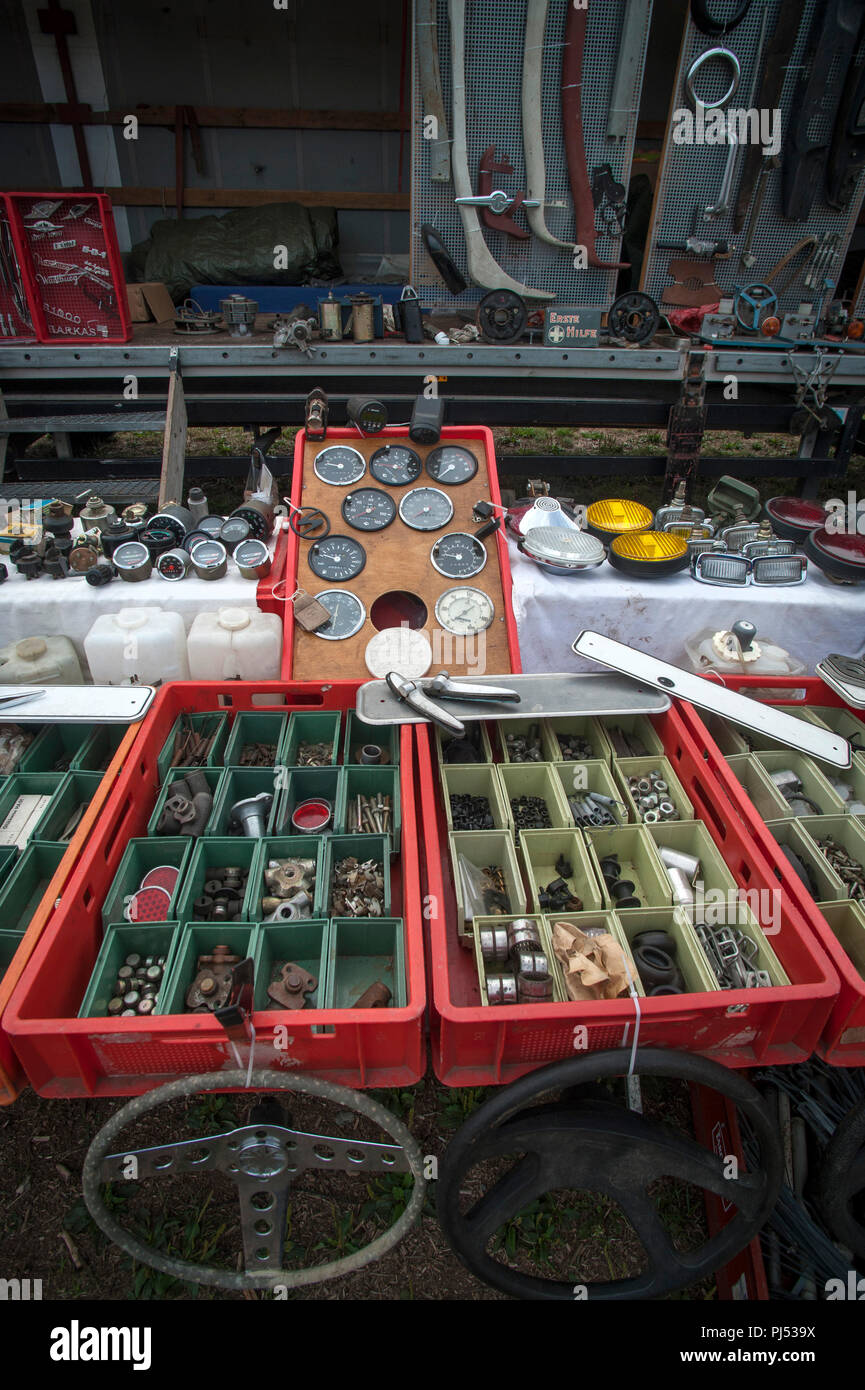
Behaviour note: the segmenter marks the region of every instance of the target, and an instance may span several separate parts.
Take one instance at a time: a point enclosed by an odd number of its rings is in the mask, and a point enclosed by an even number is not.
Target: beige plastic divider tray
[[[813,874],[817,887],[816,901],[821,903],[836,902],[846,898],[846,891],[842,882],[809,834],[804,831],[799,820],[766,820],[766,827],[780,846],[786,846],[804,862]],[[803,889],[811,895],[811,889],[803,883]]]
[[[620,787],[620,794],[632,813],[630,818],[639,823],[643,822],[644,813],[637,804],[637,794],[631,792],[628,786],[629,777],[647,777],[650,772],[657,771],[667,786],[667,791],[658,800],[671,800],[679,813],[679,820],[694,820],[694,808],[672,766],[667,757],[650,757],[648,758],[616,759],[611,767]]]
[[[781,751],[766,751],[755,754],[755,758],[765,770],[770,780],[772,773],[791,769],[800,779],[805,796],[813,800],[821,810],[813,814],[833,815],[843,813],[844,801],[834,790],[814,759],[809,756],[788,749]],[[788,806],[787,815],[793,815]]]
[[[620,919],[622,928],[630,945],[643,932],[660,930],[670,933],[676,944],[676,961],[689,993],[715,991],[720,988],[687,914],[679,907],[668,908],[635,909],[622,915]]]
[[[444,806],[449,832],[453,830],[453,820],[450,801],[451,795],[466,795],[486,797],[495,829],[510,829],[511,823],[510,807],[501,785],[496,766],[489,764],[458,764],[442,767],[442,777]],[[470,831],[459,833],[480,833]]]
[[[613,936],[625,954],[634,992],[639,998],[646,995],[632,956],[622,919],[613,910],[589,913],[572,914],[564,913],[547,913],[545,917],[552,947],[552,934],[555,922],[563,922],[588,934],[606,932]],[[565,973],[561,963],[552,950],[552,959],[554,963],[554,980],[557,976],[563,1000],[572,1004],[575,1009],[579,1009],[580,1001],[570,999],[565,982]]]
[[[801,818],[799,824],[804,832],[813,840],[819,853],[823,853],[818,842],[830,838],[843,847],[865,870],[865,830],[857,817],[842,815],[832,816]],[[836,870],[832,870],[836,875],[841,886],[841,891],[837,900],[848,900],[852,895]]]
[[[635,910],[620,908],[607,889],[600,862],[610,855],[618,858],[622,879],[634,882],[633,896],[640,898],[640,907],[672,906],[672,889],[647,827],[633,825],[624,827],[593,829],[584,832],[605,907],[620,912]]]
[[[660,757],[664,755],[663,742],[647,715],[632,715],[601,717],[598,721],[610,747],[610,759],[611,765],[617,758],[630,757]],[[616,730],[622,731],[630,743],[639,740],[646,752],[617,750]]]
[[[773,783],[766,769],[754,754],[741,754],[728,757],[727,761],[730,769],[749,797],[760,816],[766,822],[792,818],[789,805]]]
[[[757,951],[751,967],[767,972],[773,985],[789,985],[790,981],[771,945],[769,933],[773,928],[761,927],[757,918],[745,902],[741,901],[737,904],[735,914],[727,914],[727,921],[712,922],[713,926],[729,925],[736,928],[756,943]],[[711,921],[712,913],[707,911],[706,916]]]
[[[480,934],[483,929],[507,928],[516,918],[511,916],[477,917],[472,924],[472,939],[482,1005],[489,1006],[486,984],[486,974],[487,968],[493,974],[511,972],[512,968],[509,963],[486,963],[483,959],[480,942]],[[529,920],[537,925],[541,941],[541,948],[549,964],[553,987],[553,1002],[561,1003],[566,1001],[567,997],[565,993],[561,975],[553,956],[551,937],[545,918],[541,915],[534,914],[522,914],[522,920]],[[539,1002],[549,1003],[549,1000]]]
[[[527,910],[527,900],[516,855],[512,836],[509,831],[486,831],[482,832],[454,832],[449,837],[456,906],[458,939],[467,947],[472,946],[471,909],[466,900],[459,864],[460,855],[479,870],[493,865],[502,869],[509,902],[508,913],[511,917],[523,915]],[[478,914],[488,916],[487,911]]]
[[[563,752],[559,740],[559,735],[571,735],[583,738],[592,746],[592,758],[584,761],[597,761],[610,762],[612,751],[611,746],[602,726],[595,716],[582,716],[566,715],[553,717],[543,720],[543,737],[546,750],[546,757],[549,761],[570,763],[576,760]]]
[[[553,761],[553,750],[545,730],[546,721],[537,715],[529,718],[510,719],[498,723],[496,732],[501,761],[503,765],[528,766]],[[512,758],[508,743],[508,737],[520,739],[530,737],[532,745],[537,745],[538,756],[533,758]]]
[[[590,790],[610,797],[623,804],[616,811],[623,825],[634,819],[633,810],[622,796],[622,792],[614,776],[608,761],[592,760],[583,762],[572,761],[552,763],[553,770],[561,783],[567,801],[572,797],[582,800]],[[574,785],[574,774],[578,772],[581,785],[578,789]],[[569,824],[574,824],[573,816],[569,816]]]
[[[821,905],[821,911],[828,925],[859,974],[865,979],[865,908],[861,902],[848,900],[842,903],[829,903]]]
[[[562,784],[552,765],[548,763],[530,764],[512,764],[500,764],[497,769],[512,825],[516,822],[511,800],[523,797],[540,797],[546,805],[551,829],[564,828],[574,825]]]
[[[440,773],[447,767],[462,765],[477,765],[478,762],[490,764],[494,761],[488,732],[485,722],[472,722],[465,726],[466,730],[465,739],[477,745],[479,756],[477,760],[471,760],[466,764],[462,760],[451,762],[445,758],[444,753],[446,746],[454,742],[454,736],[442,730],[440,726],[435,725],[435,735]]]
[[[738,890],[737,881],[705,826],[700,821],[673,822],[645,827],[658,853],[662,846],[696,857],[700,862],[700,873],[697,883],[703,885],[702,892],[703,896],[720,893],[727,895]],[[700,895],[698,887],[696,906],[699,911]],[[665,879],[669,883],[665,870]]]
[[[562,855],[573,866],[573,873],[565,878],[569,888],[583,901],[583,911],[597,911],[603,909],[603,899],[599,883],[582,835],[575,830],[527,830],[521,834],[519,854],[525,870],[525,879],[528,885],[529,904],[533,912],[549,912],[539,902],[539,889],[559,877],[556,864]]]
[[[839,707],[808,706],[808,716],[814,722],[831,729],[846,739],[853,740],[860,750],[865,750],[865,721],[851,712]]]
[[[709,732],[722,754],[728,758],[749,753],[749,746],[739,729],[727,720],[716,714],[706,711],[701,711],[701,717]]]

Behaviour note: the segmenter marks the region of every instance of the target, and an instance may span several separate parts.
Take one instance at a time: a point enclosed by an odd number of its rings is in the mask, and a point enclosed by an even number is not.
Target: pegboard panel
[[[741,232],[733,231],[733,219],[743,168],[744,150],[739,151],[728,212],[710,221],[703,221],[702,210],[718,200],[728,152],[727,144],[676,144],[672,138],[674,110],[691,107],[686,94],[686,76],[696,57],[715,47],[725,47],[737,55],[741,68],[741,81],[728,106],[745,111],[755,105],[769,44],[782,8],[789,9],[790,0],[767,0],[765,37],[761,49],[760,36],[764,7],[753,3],[744,20],[723,38],[702,34],[688,17],[686,21],[657,184],[653,216],[645,256],[641,288],[661,302],[664,289],[674,282],[668,270],[670,260],[687,254],[657,249],[657,241],[683,241],[691,234],[707,240],[727,239],[733,248],[729,259],[714,259],[715,280],[724,295],[733,296],[736,287],[763,281],[778,261],[807,236],[833,239],[834,258],[810,289],[803,284],[803,273],[814,248],[801,254],[780,271],[772,287],[778,290],[780,313],[795,311],[800,302],[819,298],[824,272],[837,282],[865,192],[865,174],[861,175],[848,207],[841,211],[828,207],[818,190],[807,218],[800,222],[788,221],[782,214],[782,167],[770,172],[751,244],[756,260],[748,269],[739,263],[750,220],[750,207]],[[779,155],[782,163],[797,84],[809,49],[809,38],[818,0],[805,0],[795,44],[787,68],[779,103],[781,140]],[[693,86],[703,102],[717,101],[729,86],[730,64],[713,58],[698,71]],[[831,139],[833,119],[823,114],[812,121],[808,134],[812,140]],[[715,11],[721,20],[734,9],[733,0],[717,0]],[[831,68],[826,90],[837,89],[839,63]],[[794,266],[803,270],[780,290]]]
[[[118,247],[110,199],[103,194],[35,194],[11,193],[6,196],[11,222],[11,232],[26,286],[37,334],[41,342],[127,342],[131,334],[124,275]]]
[[[498,175],[493,184],[509,193],[526,190],[522,108],[522,73],[528,0],[468,0],[466,12],[466,118],[469,173],[473,191],[477,193],[480,161],[486,147],[495,143],[497,160],[507,154],[515,173]],[[582,87],[582,109],[587,168],[610,163],[614,178],[628,188],[651,12],[648,6],[641,46],[627,102],[630,112],[623,137],[607,138],[607,121],[627,0],[588,0]],[[418,23],[422,7],[416,2],[412,187],[412,280],[424,305],[452,301],[426,251],[418,230],[425,221],[433,225],[468,282],[466,246],[453,182],[431,182],[418,57]],[[525,242],[484,226],[485,242],[499,266],[518,282],[556,295],[561,302],[608,307],[615,295],[617,271],[592,268],[575,271],[571,251],[543,243],[532,234]],[[571,0],[550,0],[546,19],[541,84],[542,128],[546,175],[545,213],[548,230],[562,241],[574,242],[575,226],[562,130],[560,84],[566,15]],[[445,114],[452,143],[451,41],[447,0],[437,0],[438,54]],[[602,232],[595,243],[599,259],[620,260],[621,237]],[[457,303],[467,305],[477,302],[488,290],[470,284]],[[525,212],[516,212],[514,221],[527,229]],[[596,227],[604,225],[598,213]]]

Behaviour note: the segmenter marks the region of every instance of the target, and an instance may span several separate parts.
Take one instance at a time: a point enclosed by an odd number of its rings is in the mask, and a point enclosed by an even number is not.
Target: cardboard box
[[[126,288],[129,311],[132,322],[144,323],[149,322],[163,323],[174,320],[175,314],[175,306],[165,285],[160,282],[145,282],[138,284],[128,284]]]

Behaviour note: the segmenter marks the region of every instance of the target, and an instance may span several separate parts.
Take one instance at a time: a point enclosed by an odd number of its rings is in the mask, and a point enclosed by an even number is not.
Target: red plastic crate
[[[116,236],[111,201],[107,195],[88,192],[77,194],[65,190],[58,192],[5,194],[11,233],[28,297],[31,317],[40,343],[120,343],[130,340],[131,329],[123,268]],[[58,228],[54,231],[40,230],[40,225]]]
[[[0,276],[0,344],[12,342],[28,342],[35,343],[37,339],[28,298],[27,287],[21,269],[11,229],[11,217],[6,195],[0,193],[0,253],[3,263],[3,272]]]
[[[859,1066],[865,1064],[865,982],[832,931],[828,923],[779,850],[776,842],[742,786],[732,773],[723,755],[694,707],[684,705],[684,718],[694,736],[706,750],[707,765],[747,821],[751,835],[776,869],[786,894],[793,898],[812,935],[827,952],[839,977],[839,991],[817,1047],[818,1054],[835,1066]],[[727,688],[751,696],[755,690],[776,692],[776,697],[764,702],[771,704],[820,705],[843,709],[860,718],[865,717],[865,712],[845,704],[838,694],[817,677],[748,676],[724,679]]]
[[[101,907],[129,838],[145,835],[158,785],[157,757],[179,713],[220,709],[270,711],[346,710],[354,707],[357,682],[326,685],[240,682],[183,683],[165,685],[143,724],[116,785],[63,892],[61,903],[33,952],[4,1014],[3,1025],[33,1087],[47,1097],[71,1097],[138,1094],[177,1076],[235,1068],[238,1062],[219,1022],[207,1015],[152,1016],[137,1020],[76,1018],[102,938]],[[346,1085],[365,1087],[411,1085],[425,1072],[423,1029],[425,994],[420,888],[410,729],[403,727],[401,739],[402,847],[392,867],[393,915],[404,918],[407,1004],[404,1008],[255,1013],[255,1066],[276,1070],[310,1071]],[[290,1050],[274,1049],[275,1027],[289,1023]],[[313,1033],[315,1025],[333,1028],[330,1033]]]
[[[416,725],[420,806],[425,838],[425,890],[428,896],[433,1065],[442,1082],[455,1086],[506,1083],[541,1065],[573,1054],[576,1025],[586,1025],[590,1051],[634,1044],[635,1007],[632,999],[492,1008],[481,1005],[474,956],[457,942],[454,894],[444,818],[428,729]],[[838,976],[814,936],[795,894],[782,894],[780,931],[770,941],[792,984],[758,989],[697,993],[640,1000],[639,1044],[699,1052],[732,1067],[802,1062],[813,1053],[839,990]],[[769,860],[718,779],[714,777],[680,714],[674,708],[652,720],[699,819],[703,821],[740,887],[747,889],[778,888]]]
[[[518,632],[511,600],[512,581],[507,540],[502,526],[495,534],[505,606],[505,625],[512,672],[521,672]],[[501,507],[501,495],[498,480],[492,431],[488,427],[467,425],[442,428],[441,440],[476,440],[482,443],[486,456],[491,500]],[[306,431],[301,429],[295,439],[291,500],[299,508],[302,500],[304,454]],[[290,679],[292,674],[294,622],[294,605],[286,602],[282,672],[283,679]],[[300,538],[290,530],[285,570],[287,594],[296,589]],[[329,428],[322,449],[330,442],[358,440],[357,430],[351,428]],[[408,428],[387,428],[375,437],[380,441],[409,440]]]

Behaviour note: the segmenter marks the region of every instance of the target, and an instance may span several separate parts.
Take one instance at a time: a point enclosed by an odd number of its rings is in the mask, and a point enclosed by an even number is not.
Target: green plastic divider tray
[[[789,805],[773,783],[766,769],[753,754],[738,754],[727,757],[728,766],[749,797],[758,813],[765,822],[793,818]]]
[[[620,879],[633,882],[634,888],[631,895],[639,899],[641,908],[673,905],[672,889],[647,827],[630,825],[625,827],[592,829],[585,831],[585,837],[605,907],[618,913],[635,909],[621,907],[606,886],[600,862],[609,856],[618,858],[620,869]],[[677,830],[681,823],[675,823]]]
[[[0,981],[8,967],[24,935],[24,931],[19,931],[4,929],[0,929]]]
[[[583,800],[588,792],[595,792],[612,798],[621,804],[613,809],[623,825],[633,820],[633,809],[625,799],[608,761],[593,760],[582,762],[558,762],[551,765],[561,783],[569,809],[569,824],[575,824],[570,807],[570,799]],[[574,786],[575,775],[580,783]]]
[[[440,770],[457,765],[484,763],[490,764],[494,761],[489,734],[485,722],[473,721],[465,725],[465,735],[458,740],[452,735],[442,730],[440,726],[435,725],[435,736]],[[445,750],[454,743],[458,744],[460,756],[446,757]],[[476,753],[475,757],[464,756],[466,745],[470,746]]]
[[[472,942],[482,1005],[489,1006],[486,976],[488,969],[491,974],[512,973],[514,966],[509,962],[484,962],[481,946],[481,932],[485,929],[507,929],[516,917],[512,914],[505,916],[476,916],[472,922]],[[541,915],[521,914],[520,920],[533,922],[537,927],[541,943],[541,950],[547,959],[552,983],[553,1002],[566,1002],[561,971],[554,960],[550,933],[545,918]]]
[[[68,844],[74,835],[78,822],[67,829],[76,813],[87,808],[102,780],[103,774],[99,772],[75,772],[67,774],[61,786],[54,795],[45,814],[40,820],[38,828],[38,841]]]
[[[599,723],[610,746],[611,752],[610,762],[615,762],[618,757],[664,756],[663,742],[647,715],[618,715],[599,718]],[[624,733],[629,744],[639,740],[646,752],[617,752],[617,731]]]
[[[630,946],[642,932],[662,930],[668,933],[676,943],[675,961],[683,978],[688,993],[719,990],[719,986],[687,914],[680,907],[637,909],[623,913],[620,918],[621,927]],[[645,991],[649,996],[652,990],[650,986]]]
[[[157,828],[166,800],[172,795],[172,788],[176,782],[183,780],[190,771],[203,773],[213,799],[210,815],[205,825],[204,833],[218,833],[211,830],[218,796],[226,771],[220,768],[204,769],[184,769],[176,768],[166,773],[159,791],[154,809],[148,822],[147,831],[148,835],[161,839],[165,837],[158,835]]]
[[[163,865],[175,866],[180,872],[170,900],[167,920],[176,920],[176,912],[194,841],[188,837],[150,837],[129,840],[102,907],[102,919],[105,929],[111,924],[125,920],[125,911],[130,897],[136,893],[148,871]]]
[[[865,868],[865,830],[861,821],[857,817],[843,816],[803,817],[799,819],[798,824],[814,843],[818,852],[826,857],[818,842],[831,838],[861,865]],[[853,897],[850,887],[843,882],[835,869],[833,870],[842,886],[843,892],[839,896],[842,901]],[[827,865],[832,869],[827,858]]]
[[[263,922],[265,915],[262,906],[262,899],[269,895],[264,882],[264,873],[270,861],[276,859],[313,859],[316,866],[312,913],[313,917],[326,916],[326,893],[325,836],[293,835],[278,837],[268,837],[259,842],[260,851],[253,867],[254,880],[250,900],[250,913],[249,920]]]
[[[400,776],[397,768],[371,765],[367,766],[350,766],[343,769],[340,792],[341,804],[337,817],[338,824],[348,833],[374,833],[357,824],[357,796],[368,798],[389,797],[391,812],[386,830],[383,826],[382,832],[397,837],[401,823],[400,788]]]
[[[530,764],[502,763],[497,769],[507,804],[512,826],[516,820],[512,804],[513,799],[525,797],[540,797],[546,805],[550,824],[549,828],[555,829],[573,826],[573,820],[561,780],[550,763]]]
[[[43,898],[50,882],[66,851],[66,846],[32,842],[23,852],[0,890],[0,920],[3,924],[3,929],[18,932],[24,931]]]
[[[44,727],[21,758],[18,770],[24,772],[67,772],[74,769],[77,760],[96,730],[96,726],[89,724],[57,724]]]
[[[123,966],[127,956],[136,953],[144,957],[165,956],[165,966],[154,1012],[159,1012],[159,998],[167,982],[171,967],[173,954],[180,934],[180,925],[175,921],[161,923],[112,923],[107,928],[78,1014],[79,1018],[108,1017],[107,1006],[114,993],[118,970]]]
[[[513,719],[509,718],[496,726],[497,740],[503,765],[528,766],[550,761],[553,755],[549,740],[545,735],[545,721],[539,716]],[[517,759],[512,757],[508,741],[509,737],[513,741],[517,739],[529,739],[532,745],[537,745],[538,757],[533,759]]]
[[[659,795],[659,801],[670,800],[678,811],[680,820],[694,820],[694,808],[671,764],[667,757],[651,757],[647,758],[619,759],[613,763],[613,770],[620,787],[620,797],[628,805],[631,819],[637,823],[643,823],[643,814],[637,803],[638,793],[632,793],[627,785],[630,777],[642,778],[656,770],[667,785],[667,791]]]
[[[573,872],[565,877],[570,891],[582,901],[583,908],[570,910],[597,911],[603,909],[603,899],[583,837],[577,830],[527,830],[521,834],[519,852],[525,871],[524,878],[528,885],[529,903],[533,913],[547,913],[551,910],[540,904],[540,890],[559,877],[555,864],[563,857],[570,863]]]
[[[162,780],[172,768],[172,763],[175,753],[175,741],[179,739],[177,746],[178,752],[182,744],[185,736],[190,730],[196,734],[215,735],[203,767],[210,768],[224,766],[223,753],[228,737],[228,716],[226,712],[217,713],[181,714],[175,722],[157,759],[157,769]],[[183,759],[176,763],[176,769],[189,768],[190,764]]]
[[[342,860],[352,857],[356,858],[359,864],[371,860],[381,863],[383,867],[384,897],[382,904],[382,919],[389,915],[391,904],[391,882],[390,869],[391,841],[388,835],[340,835],[326,838],[324,848],[323,896],[319,900],[321,915],[333,915],[333,894],[332,879],[336,865]]]
[[[6,778],[0,785],[0,846],[12,846],[17,842],[10,838],[11,831],[5,831],[1,828],[12,812],[18,798],[24,796],[35,796],[53,798],[69,774],[62,773],[18,772]],[[27,842],[39,839],[41,827],[52,809],[50,799],[28,823],[23,843],[17,846],[22,849]]]
[[[378,761],[379,765],[394,766],[399,765],[400,739],[400,726],[373,726],[359,719],[356,712],[352,710],[347,713],[343,750],[343,762],[347,765],[361,764],[362,749],[367,745],[378,747],[383,755]]]
[[[456,764],[442,769],[442,776],[444,807],[449,831],[453,831],[453,819],[450,800],[451,796],[463,796],[484,797],[489,804],[493,825],[487,828],[510,829],[510,808],[503,791],[497,768],[493,765]],[[463,833],[478,833],[467,831]]]
[[[271,750],[269,762],[261,765],[276,767],[281,759],[281,751],[288,723],[287,715],[251,711],[239,711],[235,717],[224,751],[224,762],[227,767],[243,767],[242,754],[245,747],[263,744]]]
[[[19,852],[15,846],[4,846],[0,848],[0,887],[3,884],[11,872],[18,858]]]
[[[122,725],[102,725],[97,728],[76,755],[71,766],[71,771],[94,771],[102,773],[106,771],[126,732],[126,727]]]
[[[611,747],[603,728],[597,718],[593,716],[564,715],[544,719],[542,737],[544,742],[545,760],[557,762],[592,761],[602,761],[609,764],[611,757]],[[590,758],[577,760],[562,751],[559,735],[563,736],[570,735],[585,739],[590,745],[592,750]]]
[[[316,978],[317,988],[305,996],[305,1010],[324,1007],[325,986],[328,966],[329,924],[327,918],[314,918],[292,923],[259,923],[254,958],[254,1007],[256,1011],[290,1013],[269,997],[267,992],[270,984],[280,979],[282,967],[287,961],[297,965]]]
[[[275,769],[230,767],[225,769],[214,799],[213,809],[206,827],[206,834],[210,836],[230,836],[231,809],[239,801],[266,793],[273,798],[265,820],[265,831],[269,834],[274,832],[279,794],[279,783],[283,774]]]
[[[720,902],[720,894],[727,898],[739,892],[737,881],[704,824],[698,821],[681,821],[651,825],[645,828],[658,852],[663,847],[695,857],[700,861],[700,871],[696,885],[696,911],[700,912],[702,903]],[[669,880],[664,869],[665,880],[670,887]],[[690,918],[693,909],[686,907]]]
[[[290,835],[295,833],[291,823],[292,815],[299,804],[310,799],[326,801],[332,808],[333,821],[329,828],[338,833],[344,830],[342,818],[345,808],[341,793],[343,782],[344,770],[338,767],[317,767],[295,768],[286,766],[282,773],[283,784],[278,793],[269,833]]]
[[[844,801],[833,788],[814,760],[808,756],[788,748],[777,751],[761,751],[754,756],[765,771],[770,781],[773,773],[790,770],[800,779],[804,795],[813,800],[818,808],[813,814],[830,816],[844,813]],[[787,806],[787,815],[793,814]]]
[[[295,712],[290,715],[280,760],[286,767],[297,767],[300,744],[331,744],[330,766],[336,765],[339,761],[341,716],[339,712],[322,712]]]
[[[515,851],[513,837],[509,830],[478,832],[453,832],[449,838],[457,917],[458,938],[464,947],[471,948],[473,908],[460,868],[460,858],[466,860],[468,865],[480,870],[490,867],[501,868],[507,901],[502,910],[510,916],[523,915],[527,909],[527,899]],[[493,915],[493,903],[482,904],[478,916]]]
[[[334,918],[331,922],[328,947],[324,1008],[351,1009],[371,985],[381,982],[389,988],[392,997],[387,1007],[400,1008],[407,1004],[405,970],[404,927],[402,919],[389,917],[368,919],[348,918]]]
[[[803,889],[819,903],[838,902],[847,900],[847,890],[841,879],[831,867],[829,862],[796,819],[781,820],[766,820],[766,826],[780,847],[785,847],[793,852],[813,878],[816,892],[812,894],[811,885],[803,883]],[[795,874],[800,877],[796,868],[791,865]]]
[[[211,878],[213,870],[236,866],[248,871],[247,885],[242,901],[240,921],[253,922],[257,913],[256,890],[259,841],[240,837],[201,837],[196,841],[188,862],[182,885],[174,907],[174,915],[183,925],[192,920],[200,920],[200,914],[195,911],[194,904],[202,895],[205,883]]]
[[[230,923],[189,923],[180,929],[180,935],[174,950],[170,971],[165,983],[156,1012],[160,1015],[186,1013],[185,996],[197,973],[196,964],[199,956],[210,954],[218,944],[223,944],[242,959],[255,955],[258,933],[257,925]]]
[[[862,978],[865,979],[865,911],[861,902],[848,900],[844,902],[837,902],[822,904],[820,909],[831,930],[838,940],[842,948]]]
[[[561,996],[567,1002],[572,1002],[578,1007],[579,1001],[572,1001],[565,982],[566,977],[563,965],[556,955],[552,945],[555,923],[560,922],[591,935],[602,933],[607,933],[612,936],[625,954],[634,994],[641,997],[645,996],[645,991],[634,963],[624,925],[624,916],[620,918],[616,911],[606,911],[576,914],[548,913],[544,918],[551,942],[550,958],[555,967],[554,978],[558,980]],[[620,994],[619,998],[628,997]]]

